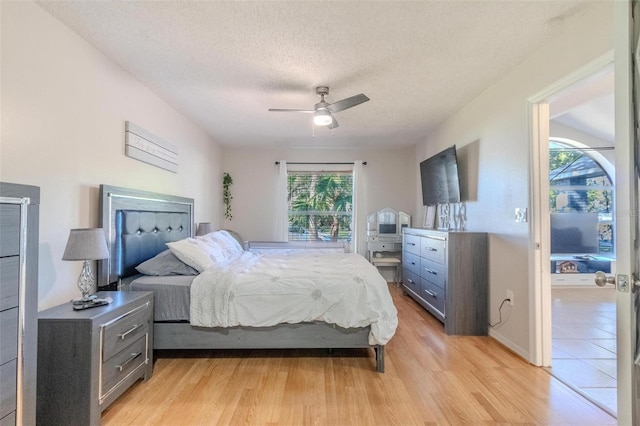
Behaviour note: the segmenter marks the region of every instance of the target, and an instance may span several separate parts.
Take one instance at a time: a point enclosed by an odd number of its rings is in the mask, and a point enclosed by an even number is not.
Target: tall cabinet
[[[40,192],[38,187],[0,182],[0,426],[35,424],[37,348],[37,301],[38,279],[38,229]]]
[[[445,333],[451,335],[487,335],[488,329],[488,238],[486,233],[474,232],[440,231],[414,228],[404,228],[403,233],[403,290],[444,324]]]

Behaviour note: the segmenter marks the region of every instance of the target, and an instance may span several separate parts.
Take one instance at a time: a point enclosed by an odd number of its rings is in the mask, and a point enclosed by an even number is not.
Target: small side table
[[[141,378],[147,380],[151,378],[153,370],[153,292],[122,292],[110,291],[97,293],[99,298],[111,297],[114,301],[108,305],[77,311],[68,303],[40,312],[38,316],[38,370],[37,393],[37,425],[99,425],[101,421],[101,412],[134,383]]]

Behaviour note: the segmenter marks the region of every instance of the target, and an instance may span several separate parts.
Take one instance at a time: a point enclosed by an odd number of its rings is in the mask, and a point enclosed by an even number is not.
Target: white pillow
[[[199,239],[191,238],[187,238],[176,242],[166,243],[173,254],[183,262],[200,272],[204,271],[216,263],[225,262],[226,258],[221,248],[212,242],[206,242]]]
[[[235,238],[228,233],[229,232],[223,230],[219,230],[205,235],[198,238],[208,244],[212,243],[218,245],[227,259],[233,258],[244,251],[242,247]]]

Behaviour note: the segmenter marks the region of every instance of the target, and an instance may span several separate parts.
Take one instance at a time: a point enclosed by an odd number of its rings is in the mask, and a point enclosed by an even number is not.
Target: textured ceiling
[[[249,146],[376,147],[409,145],[423,140],[429,129],[460,108],[524,60],[533,50],[565,27],[591,3],[586,1],[357,1],[304,1],[296,2],[254,1],[125,1],[66,1],[38,2],[41,6],[141,81],[175,108],[198,124],[223,146]],[[315,94],[315,86],[330,86],[329,103],[360,93],[366,94],[371,101],[335,114],[341,126],[334,131],[317,127],[313,138],[310,114],[267,112],[268,108],[311,109],[319,99]]]

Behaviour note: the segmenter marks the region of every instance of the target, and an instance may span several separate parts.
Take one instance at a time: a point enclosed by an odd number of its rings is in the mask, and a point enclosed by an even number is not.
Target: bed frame
[[[100,185],[100,201],[101,223],[105,231],[110,258],[98,263],[98,284],[101,290],[120,289],[122,279],[137,274],[135,266],[166,249],[166,243],[193,236],[193,199],[106,185]],[[154,322],[154,349],[286,349],[309,348],[374,348],[377,372],[384,372],[384,345],[368,345],[369,327],[346,329],[335,325],[320,322],[293,324],[283,324],[271,327],[243,327],[217,328],[195,327],[186,322]],[[247,249],[312,248],[310,244],[262,243],[245,243]],[[328,248],[323,242],[322,248]]]

